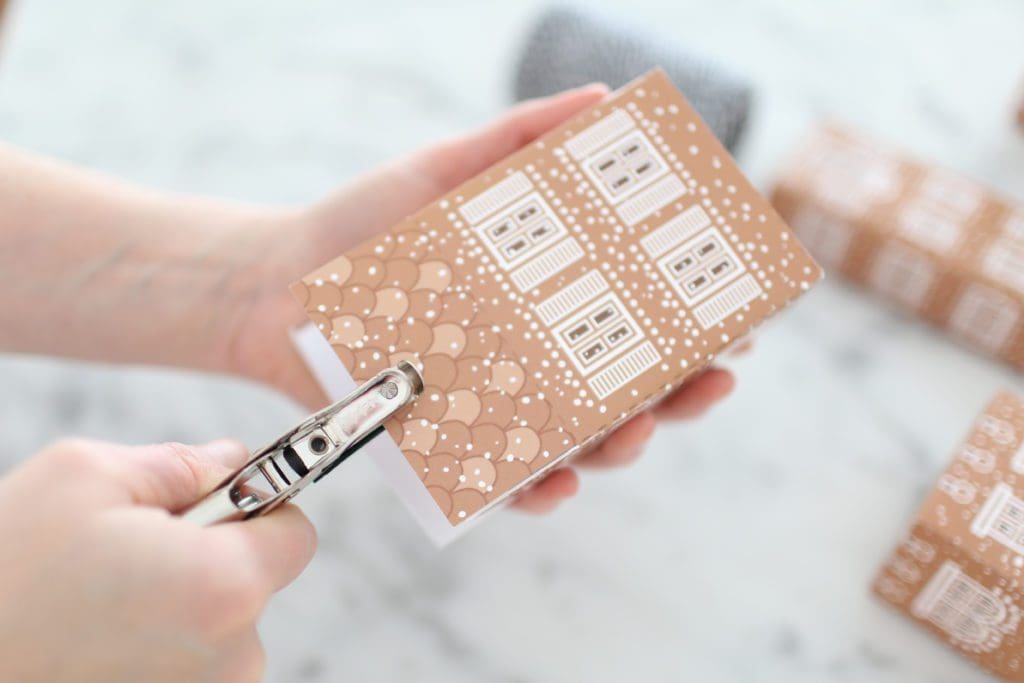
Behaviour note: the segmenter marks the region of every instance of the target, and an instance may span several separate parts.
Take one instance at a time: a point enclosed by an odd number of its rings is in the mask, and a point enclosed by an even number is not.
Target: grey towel
[[[680,49],[667,37],[631,24],[629,20],[569,6],[555,6],[543,13],[530,33],[518,62],[514,79],[514,98],[520,100],[542,96],[600,80],[615,89],[657,65],[662,67],[725,146],[732,151],[737,145],[746,126],[752,98],[752,89],[748,81],[714,62]]]

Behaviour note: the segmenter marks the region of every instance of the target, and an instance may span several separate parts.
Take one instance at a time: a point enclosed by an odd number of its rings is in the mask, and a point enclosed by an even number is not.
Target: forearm
[[[239,204],[174,196],[144,190],[101,175],[51,162],[0,145],[0,349],[108,361],[157,363],[221,370],[232,323],[223,311],[243,308],[255,283],[237,274],[256,257],[266,210]],[[235,300],[240,306],[225,306]]]

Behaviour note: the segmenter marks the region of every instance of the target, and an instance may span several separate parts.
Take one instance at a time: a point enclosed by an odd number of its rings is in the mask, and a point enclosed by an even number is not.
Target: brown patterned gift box
[[[996,397],[977,420],[971,433],[925,501],[906,540],[898,546],[877,577],[873,591],[983,667],[1008,681],[1024,681],[1024,634],[1020,625],[1024,602],[1024,400],[1005,392]]]
[[[292,289],[353,380],[360,381],[405,358],[422,368],[426,388],[420,399],[386,426],[405,460],[451,526],[466,521],[598,439],[623,420],[661,398],[707,364],[722,349],[810,287],[821,272],[769,205],[749,184],[734,163],[663,73],[655,70],[466,183],[383,234],[314,271]]]
[[[911,161],[875,143],[831,125],[815,132],[802,146],[781,174],[772,196],[773,203],[820,262],[940,326],[968,345],[1024,369],[1024,206],[1015,205],[956,173]]]

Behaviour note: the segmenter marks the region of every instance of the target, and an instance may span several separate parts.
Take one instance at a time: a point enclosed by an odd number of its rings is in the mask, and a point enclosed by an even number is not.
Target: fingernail
[[[220,439],[196,446],[197,453],[210,460],[227,467],[235,467],[245,462],[249,455],[247,447],[242,442],[232,439]]]

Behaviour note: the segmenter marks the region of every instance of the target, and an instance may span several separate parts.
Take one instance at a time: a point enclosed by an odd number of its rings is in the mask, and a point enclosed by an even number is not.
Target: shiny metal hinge
[[[423,390],[423,381],[419,372],[412,364],[403,361],[395,367],[383,371],[341,400],[311,416],[270,445],[254,454],[248,462],[203,499],[182,513],[182,517],[204,525],[247,518],[265,514],[292,498],[311,483],[318,481],[383,430],[383,423],[400,409],[415,400]]]

